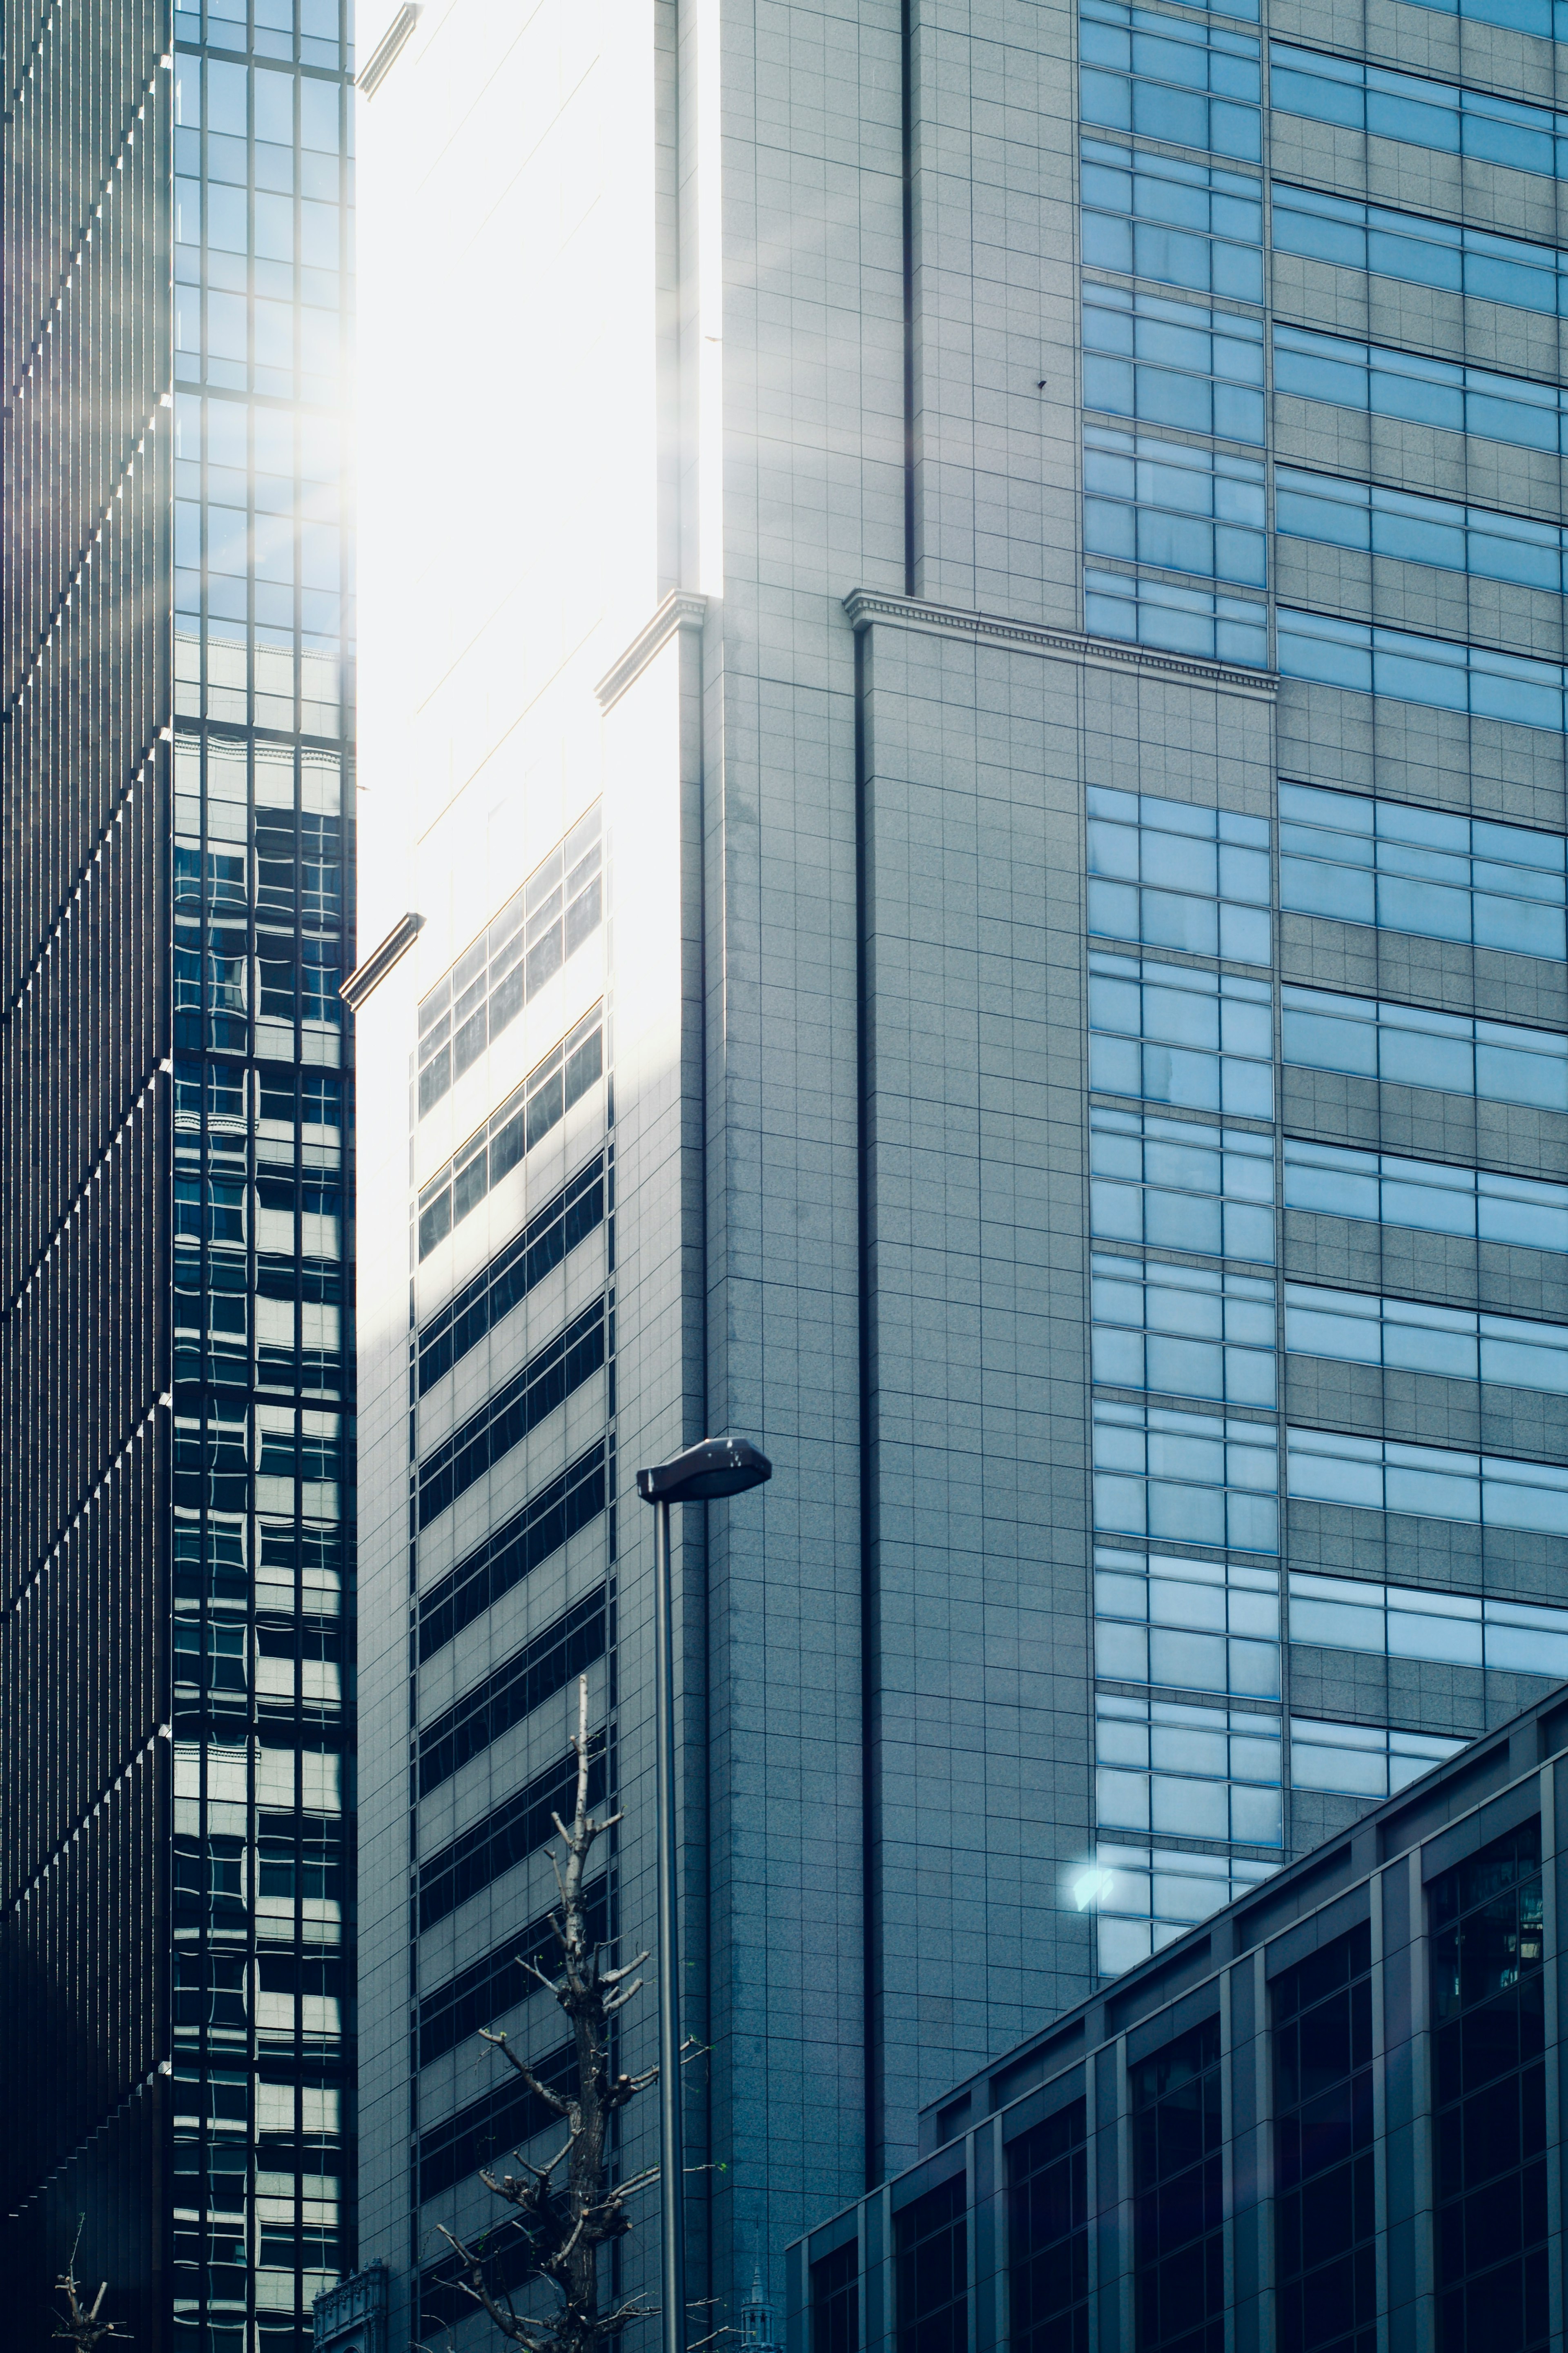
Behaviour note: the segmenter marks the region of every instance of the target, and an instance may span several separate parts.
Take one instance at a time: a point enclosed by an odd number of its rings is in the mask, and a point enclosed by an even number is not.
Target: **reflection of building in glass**
[[[359,1019],[362,1086],[378,1124],[359,1329],[366,1474],[360,1559],[378,1666],[361,1687],[367,1778],[397,1790],[368,1844],[362,2243],[387,2260],[390,2321],[454,2310],[440,2226],[489,2211],[471,2158],[490,2086],[472,2047],[415,2043],[402,2005],[454,2017],[550,1888],[529,1830],[565,1752],[561,1689],[420,1794],[408,1768],[583,1641],[609,1786],[626,1810],[605,1904],[630,1950],[650,1939],[645,1529],[632,1473],[710,1425],[753,1434],[777,1464],[765,1493],[681,1531],[690,2020],[709,2054],[691,2109],[693,2289],[736,2324],[757,2262],[913,2158],[921,2107],[1107,1978],[1133,1968],[1537,1698],[1568,1662],[1568,790],[1563,106],[1551,0],[1392,5],[1324,27],[1292,0],[1053,0],[1022,13],[688,11],[676,46],[599,44],[551,0],[503,52],[468,18],[375,0],[362,157],[379,223],[365,256],[371,770],[391,817],[365,924],[392,957]],[[923,2344],[959,2328],[951,2281],[982,2242],[934,2205],[896,2255],[930,2287]],[[1086,2140],[1042,2141],[1021,2198],[1072,2201]],[[1016,2284],[1043,2342],[1084,2297],[1036,2270]],[[542,2063],[560,2048],[547,2005],[503,2012]],[[858,2309],[828,2273],[811,2293],[835,2346]],[[1059,1901],[1062,1872],[1107,1883],[1092,1905]],[[1147,2113],[1213,2080],[1204,2055]],[[408,352],[461,354],[433,386]]]
[[[1418,1764],[1398,1779],[1423,1778],[1263,1885],[1214,1883],[1201,1927],[1171,1928],[1169,1945],[920,2113],[918,2161],[789,2249],[787,2341],[793,2353],[997,2344],[1081,2353],[1107,2345],[1220,2353],[1225,2346],[1339,2353],[1434,2344],[1446,2353],[1550,2344],[1549,2250],[1561,2125],[1547,2089],[1552,2014],[1565,1961],[1547,1887],[1563,1857],[1552,1799],[1568,1738],[1568,1707],[1557,1696],[1443,1765]],[[1081,1900],[1107,1914],[1136,1873],[1120,1861],[1079,1881]]]
[[[346,33],[335,0],[193,1],[166,25],[41,23],[6,121],[8,185],[23,197],[7,461],[10,703],[5,780],[10,839],[37,843],[27,890],[8,899],[6,1198],[36,1204],[13,1236],[6,1282],[7,1480],[26,1501],[11,1555],[5,1714],[12,1729],[6,1991],[9,2224],[1,2262],[14,2327],[51,2290],[83,2213],[82,2265],[109,2282],[105,2308],[147,2348],[283,2353],[309,2337],[311,2301],[351,2262],[352,1562],[350,1073],[339,988],[351,960],[350,574],[340,505],[352,257]],[[51,1063],[24,1041],[28,997],[50,999]],[[9,1449],[27,1427],[51,1435],[32,1458]]]

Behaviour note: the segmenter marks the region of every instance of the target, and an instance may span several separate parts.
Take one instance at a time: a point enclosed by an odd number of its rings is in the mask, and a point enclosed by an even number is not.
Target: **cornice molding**
[[[673,590],[635,638],[599,682],[594,690],[602,712],[607,712],[672,637],[681,630],[702,630],[706,616],[709,598],[701,593]]]
[[[398,922],[366,959],[343,981],[338,994],[355,1013],[376,988],[413,944],[427,920],[421,913],[409,912]]]
[[[1277,674],[1099,638],[1078,632],[1018,621],[876,591],[856,589],[842,598],[843,607],[855,631],[878,623],[963,640],[1001,644],[1030,651],[1060,654],[1087,665],[1173,677],[1272,701],[1280,683]]]

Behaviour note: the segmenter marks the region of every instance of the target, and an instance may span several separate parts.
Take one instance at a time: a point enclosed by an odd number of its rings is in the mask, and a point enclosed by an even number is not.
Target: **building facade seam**
[[[137,1116],[160,1074],[166,1074],[170,1065],[162,1059],[152,1065],[141,1083],[125,1113],[83,1176],[82,1181],[26,1269],[26,1275],[0,1312],[0,1321],[15,1314],[72,1219],[77,1215],[101,1170]]]
[[[139,784],[151,780],[150,765],[155,754],[155,743],[145,747],[139,765],[131,780],[115,802],[92,844],[90,852],[82,861],[65,897],[59,902],[50,922],[0,1017],[0,1026],[13,1018],[51,955],[116,824],[132,805]]]

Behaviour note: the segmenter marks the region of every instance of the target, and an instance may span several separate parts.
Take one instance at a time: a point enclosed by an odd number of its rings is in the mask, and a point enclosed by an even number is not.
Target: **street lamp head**
[[[731,1496],[765,1482],[772,1476],[772,1464],[750,1440],[733,1437],[701,1440],[664,1464],[641,1470],[637,1475],[638,1493],[649,1504],[672,1504],[713,1500]]]

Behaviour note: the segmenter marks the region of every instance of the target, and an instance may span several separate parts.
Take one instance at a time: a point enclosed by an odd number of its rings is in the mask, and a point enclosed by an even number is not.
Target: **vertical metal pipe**
[[[663,2353],[685,2353],[685,2311],[683,2115],[682,2111],[679,1955],[677,1911],[677,1827],[675,1799],[675,1731],[670,1504],[661,1501],[655,1514],[655,1661],[658,1703],[656,1798],[659,1827],[658,1930],[660,2090],[662,2150],[661,2270]]]

